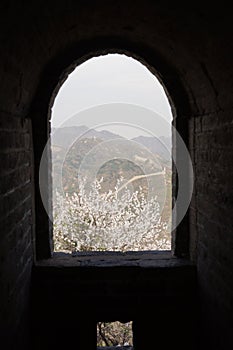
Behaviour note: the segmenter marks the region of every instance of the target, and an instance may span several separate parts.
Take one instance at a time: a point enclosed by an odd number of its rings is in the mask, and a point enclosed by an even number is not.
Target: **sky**
[[[80,65],[70,74],[60,89],[55,99],[52,109],[52,127],[58,127],[65,123],[67,125],[85,125],[89,127],[94,127],[99,130],[103,129],[108,130],[128,138],[132,138],[141,135],[150,136],[148,132],[156,129],[156,133],[162,136],[170,136],[172,115],[169,102],[162,86],[154,75],[143,65],[133,58],[118,54],[109,54],[92,58]],[[112,114],[113,109],[118,112]],[[134,105],[130,110],[129,105]],[[126,108],[124,113],[124,104]]]

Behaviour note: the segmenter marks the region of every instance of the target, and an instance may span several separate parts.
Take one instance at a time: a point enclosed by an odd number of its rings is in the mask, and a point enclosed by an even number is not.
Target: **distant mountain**
[[[171,138],[162,136],[163,137],[158,138],[154,137],[139,136],[137,137],[132,139],[135,141],[143,145],[144,146],[153,153],[159,155],[163,160],[167,160],[167,162],[170,158],[171,146]]]
[[[144,174],[153,174],[162,172],[165,166],[169,172],[170,170],[168,152],[162,141],[152,137],[148,137],[140,136],[131,140],[128,140],[118,135],[105,130],[101,131],[97,131],[83,126],[77,126],[54,129],[52,131],[52,148],[53,170],[53,180],[54,188],[59,188],[60,174],[62,168],[62,179],[64,190],[73,192],[77,187],[79,173],[88,178],[90,174],[97,171],[96,176],[103,179],[102,188],[104,192],[114,188],[118,179],[122,176],[126,181]],[[139,186],[146,188],[151,181],[156,182],[159,189],[161,186],[160,182],[163,181],[163,176],[148,178],[143,178],[132,183],[136,189]],[[111,141],[116,139],[116,143]]]
[[[160,139],[165,145],[168,149],[169,150],[171,150],[172,144],[172,139],[171,137],[161,136]]]
[[[88,127],[84,126],[71,126],[73,127],[52,128],[51,137],[52,141],[52,145],[57,146],[64,148],[65,148],[71,145],[76,141],[83,139],[90,138],[95,138],[105,140],[115,139],[118,138],[122,138],[122,137],[116,134],[110,132],[106,130],[101,131],[97,131],[94,129],[89,129]]]
[[[68,148],[75,142],[79,141],[83,139],[99,139],[105,141],[119,138],[120,139],[125,139],[122,137],[114,133],[110,132],[106,130],[99,131],[89,128],[85,126],[71,126],[73,127],[53,128],[52,129],[51,137],[52,141],[52,145],[62,148]],[[154,154],[156,154],[165,161],[169,161],[170,159],[171,141],[170,137],[161,136],[160,138],[153,137],[139,136],[132,139],[134,141],[144,146],[151,152]]]

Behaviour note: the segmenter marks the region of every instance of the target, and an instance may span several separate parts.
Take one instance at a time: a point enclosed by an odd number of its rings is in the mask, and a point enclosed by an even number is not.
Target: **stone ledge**
[[[170,251],[141,251],[133,252],[130,251],[128,252],[79,252],[71,254],[61,253],[54,253],[52,258],[50,259],[41,260],[36,262],[35,266],[42,267],[73,267],[77,266],[78,267],[131,267],[154,268],[162,268],[188,266],[192,266],[192,264],[189,260],[185,259],[177,258],[172,255]]]

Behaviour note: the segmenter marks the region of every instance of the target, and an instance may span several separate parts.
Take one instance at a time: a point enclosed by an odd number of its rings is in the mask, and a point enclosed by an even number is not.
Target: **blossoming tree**
[[[61,194],[56,190],[53,203],[53,212],[54,250],[67,252],[78,251],[118,251],[159,250],[165,250],[170,249],[170,241],[168,229],[168,223],[162,222],[159,204],[155,196],[149,199],[145,197],[142,188],[132,193],[126,186],[122,186],[124,179],[120,178],[117,183],[114,190],[110,190],[104,193],[101,192],[101,184],[102,180],[96,180],[91,184],[88,185],[86,179],[80,179],[77,191],[71,194]]]

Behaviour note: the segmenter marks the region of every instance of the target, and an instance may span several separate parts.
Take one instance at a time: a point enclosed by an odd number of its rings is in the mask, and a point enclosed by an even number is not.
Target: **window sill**
[[[73,254],[59,253],[53,253],[52,258],[43,260],[37,261],[35,265],[38,266],[65,267],[131,267],[154,268],[162,268],[188,266],[194,265],[187,259],[178,258],[172,255],[171,251],[145,251],[113,252],[107,251],[109,252],[78,252]]]

